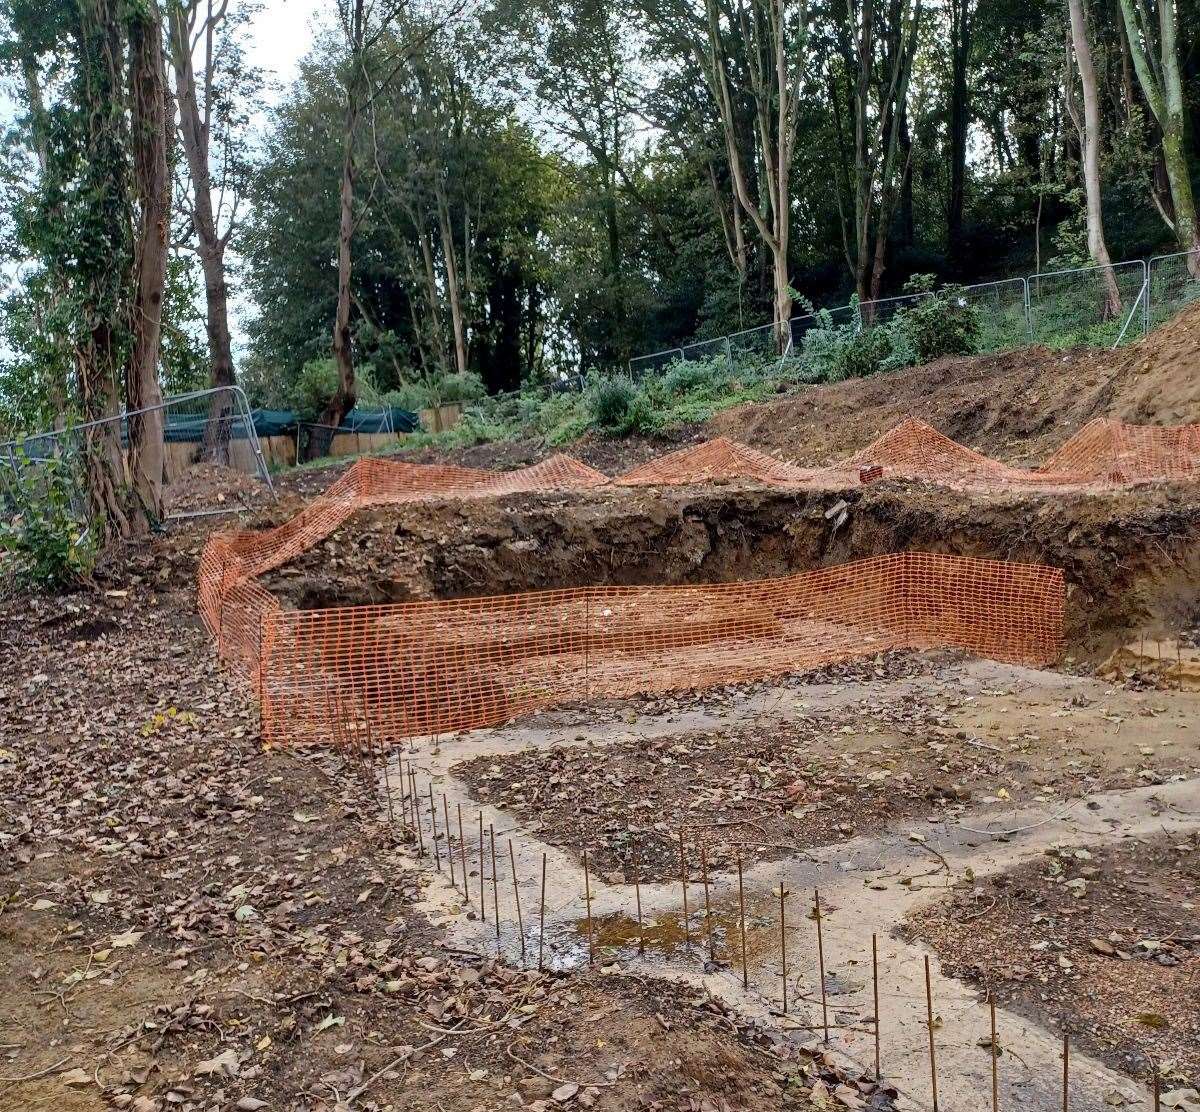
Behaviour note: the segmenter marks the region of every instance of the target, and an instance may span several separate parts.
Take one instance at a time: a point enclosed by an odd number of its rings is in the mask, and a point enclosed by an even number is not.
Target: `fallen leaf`
[[[198,1077],[220,1075],[232,1078],[237,1076],[240,1070],[241,1060],[235,1048],[229,1048],[213,1058],[201,1062],[197,1067],[194,1075]]]

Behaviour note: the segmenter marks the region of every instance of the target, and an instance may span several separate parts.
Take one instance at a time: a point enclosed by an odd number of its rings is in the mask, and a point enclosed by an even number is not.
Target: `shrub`
[[[659,380],[662,389],[669,394],[685,394],[700,390],[708,391],[727,388],[730,377],[730,368],[726,357],[722,354],[714,358],[703,360],[678,360],[671,364]]]
[[[631,379],[618,375],[598,377],[591,385],[587,394],[587,406],[593,420],[599,428],[610,431],[625,431],[638,392]]]
[[[486,390],[482,380],[478,375],[468,372],[446,374],[432,381],[428,391],[433,404],[447,404],[469,402],[484,397]]]
[[[854,320],[844,324],[837,324],[828,310],[818,311],[819,326],[806,332],[803,338],[803,358],[808,370],[808,378],[814,381],[836,382],[877,373],[893,353],[892,338],[888,327],[859,327],[856,302]]]
[[[76,461],[69,456],[36,463],[19,458],[16,472],[6,469],[7,482],[4,501],[11,511],[10,519],[0,522],[0,552],[9,566],[13,582],[36,589],[53,590],[71,586],[87,578],[93,568],[97,551],[93,533],[75,511],[74,496],[79,488]],[[10,578],[7,568],[0,579]]]
[[[893,365],[906,366],[925,363],[943,356],[972,354],[979,350],[980,328],[979,312],[969,302],[961,286],[946,286],[934,295],[898,312],[890,326],[893,337],[893,347],[897,356],[903,354],[905,361]]]

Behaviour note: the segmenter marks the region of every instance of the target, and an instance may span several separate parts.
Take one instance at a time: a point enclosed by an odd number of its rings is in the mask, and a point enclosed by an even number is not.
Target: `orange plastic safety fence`
[[[1083,428],[1038,470],[1015,469],[958,444],[921,421],[909,418],[857,454],[823,468],[799,468],[727,439],[712,440],[651,461],[614,480],[564,455],[507,473],[361,459],[297,516],[271,531],[215,534],[200,559],[199,605],[222,657],[250,674],[263,694],[264,729],[273,737],[350,741],[368,732],[380,740],[480,726],[584,695],[622,695],[751,679],[897,647],[947,644],[1001,659],[1040,663],[1055,659],[1061,643],[1063,578],[1051,569],[907,553],[774,581],[694,587],[588,588],[462,601],[288,612],[255,579],[327,538],[358,509],[383,504],[620,486],[676,485],[736,479],[788,489],[833,489],[882,478],[916,479],[964,489],[1104,490],[1136,482],[1194,479],[1200,456],[1200,426],[1152,429],[1099,418]]]
[[[772,676],[892,649],[949,646],[1007,661],[1046,664],[1061,652],[1064,593],[1062,573],[1054,569],[924,553],[901,553],[774,580],[694,586],[576,588],[495,597],[302,611],[266,610],[259,686],[265,735],[273,740],[353,742],[380,741],[494,725],[512,717],[572,700],[711,686]]]

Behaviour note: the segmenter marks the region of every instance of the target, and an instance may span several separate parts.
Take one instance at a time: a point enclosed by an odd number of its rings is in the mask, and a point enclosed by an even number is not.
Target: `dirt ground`
[[[1161,1073],[1163,1092],[1199,1087],[1200,1076],[1200,838],[1130,840],[1115,847],[1092,851],[1066,848],[1051,850],[1042,860],[959,887],[952,899],[917,916],[907,929],[934,948],[945,967],[1051,1027],[1065,1027],[1079,1044],[1134,1076],[1146,1078],[1154,1071],[1147,1059],[1147,1043]]]
[[[1169,425],[1200,422],[1200,384],[1194,372],[1200,356],[1200,307],[1193,306],[1138,343],[1114,352],[1085,348],[1061,352],[1036,347],[1008,353],[941,360],[925,366],[803,390],[790,397],[740,407],[715,416],[707,425],[709,435],[722,434],[799,463],[823,463],[862,447],[906,417],[919,417],[959,442],[1000,460],[1028,465],[1042,462],[1088,421],[1096,417],[1115,417],[1132,423]]]
[[[162,582],[109,583],[103,591],[15,604],[0,612],[0,712],[5,724],[0,749],[0,966],[0,1110],[206,1109],[458,1109],[581,1107],[676,1110],[805,1108],[813,1085],[839,1084],[829,1066],[769,1040],[696,991],[610,973],[563,977],[511,968],[478,954],[445,949],[438,932],[413,910],[425,882],[381,807],[376,776],[333,753],[263,751],[252,701],[217,665],[194,611],[188,555],[181,545]]]
[[[790,680],[611,706],[552,716],[563,742],[507,755],[478,757],[451,769],[477,799],[512,812],[547,842],[589,854],[599,867],[625,879],[669,880],[680,876],[680,835],[696,872],[702,847],[713,870],[729,870],[738,860],[770,860],[912,822],[940,822],[1038,802],[1053,810],[1082,795],[1200,775],[1200,750],[1190,733],[1200,711],[1200,698],[1185,693],[1139,691],[1136,678],[1123,688],[1022,670],[1006,670],[946,654],[938,657],[895,655]],[[670,721],[695,713],[712,717],[709,729],[671,729]]]

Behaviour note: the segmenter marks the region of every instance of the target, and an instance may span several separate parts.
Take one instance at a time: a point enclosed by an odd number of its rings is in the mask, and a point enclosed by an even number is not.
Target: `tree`
[[[142,511],[134,520],[159,520],[163,515],[163,426],[162,395],[159,383],[159,357],[171,221],[171,181],[168,165],[168,99],[163,50],[163,26],[156,0],[141,0],[128,6],[127,27],[129,46],[129,94],[133,175],[138,207],[134,257],[135,285],[132,309],[132,347],[125,381],[129,421],[128,467],[132,492]]]
[[[733,9],[723,14],[716,0],[705,0],[709,43],[708,75],[713,96],[718,106],[737,203],[732,219],[739,220],[739,209],[747,213],[772,256],[774,281],[773,318],[778,348],[782,352],[789,342],[792,300],[789,255],[792,204],[790,178],[796,136],[800,82],[806,66],[807,6],[802,1],[793,12],[787,0],[736,0]],[[724,41],[731,35],[747,41],[747,77],[757,131],[749,150],[744,152],[726,59],[728,52]],[[759,200],[752,196],[745,165],[757,147],[766,186],[766,213],[761,211]]]
[[[1161,132],[1161,147],[1171,196],[1174,233],[1181,249],[1190,253],[1188,265],[1194,276],[1200,277],[1200,229],[1197,224],[1188,150],[1188,127],[1178,40],[1177,19],[1174,0],[1119,0],[1128,47],[1140,85]]]
[[[854,278],[855,291],[862,301],[873,301],[881,295],[888,237],[904,167],[900,166],[901,129],[916,50],[923,0],[884,0],[886,7],[877,7],[877,0],[845,0],[845,9],[837,8],[832,35],[834,47],[828,66],[840,61],[842,89],[838,73],[831,68],[828,75],[832,109],[840,123],[843,96],[850,108],[852,149],[847,158],[853,205],[852,222],[853,242],[844,234],[844,253]]]
[[[965,198],[967,145],[970,117],[968,78],[968,66],[971,55],[973,0],[949,0],[951,80],[949,121],[950,171],[949,195],[947,209],[947,234],[951,258],[957,260],[961,257]]]
[[[236,229],[248,171],[247,160],[241,152],[246,140],[243,131],[248,125],[246,107],[261,90],[260,78],[244,64],[235,35],[253,9],[242,6],[234,19],[228,15],[228,0],[169,0],[168,16],[169,46],[179,113],[178,130],[190,185],[184,196],[204,280],[211,387],[232,386],[236,381],[229,321],[226,252]]]
[[[1104,298],[1103,314],[1106,320],[1121,314],[1121,298],[1112,267],[1104,232],[1101,198],[1100,169],[1101,134],[1099,96],[1086,19],[1082,0],[1068,0],[1070,20],[1070,47],[1079,76],[1083,102],[1081,114],[1072,91],[1068,88],[1067,103],[1078,132],[1082,154],[1082,171],[1085,189],[1087,234],[1089,254],[1095,264],[1100,267]]]
[[[106,542],[133,535],[161,513],[163,440],[158,361],[170,220],[170,181],[167,166],[167,107],[158,6],[147,0],[60,0],[47,4],[11,0],[3,12],[10,37],[5,52],[21,59],[27,78],[25,90],[32,142],[37,153],[35,182],[21,202],[19,235],[24,249],[38,264],[28,289],[35,296],[44,292],[42,334],[26,348],[36,358],[66,353],[60,385],[64,408],[76,408],[83,422],[79,443],[90,517],[98,539]],[[122,401],[130,411],[150,407],[152,412],[129,419],[127,456],[122,450],[118,412]]]

